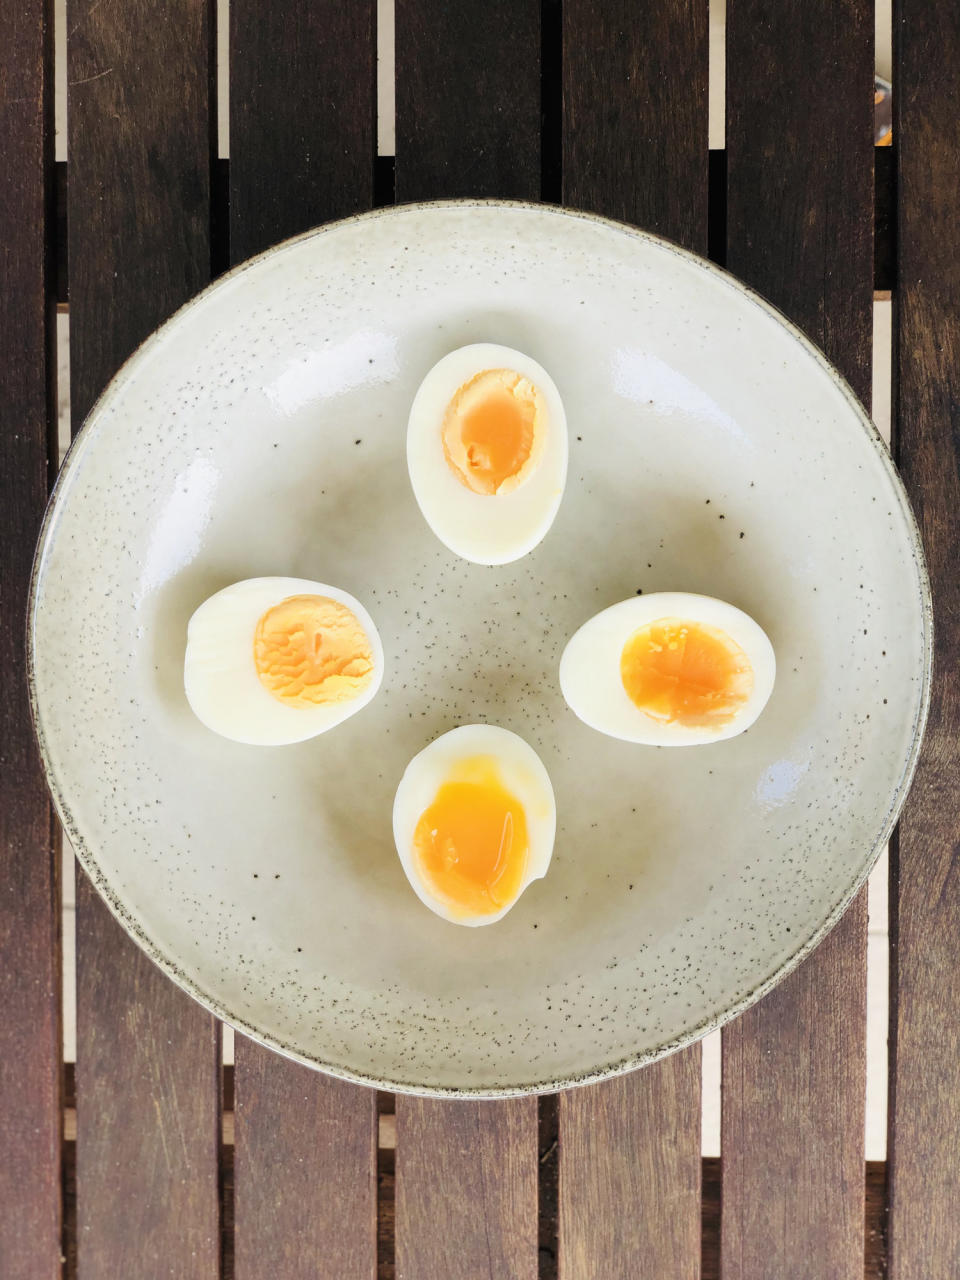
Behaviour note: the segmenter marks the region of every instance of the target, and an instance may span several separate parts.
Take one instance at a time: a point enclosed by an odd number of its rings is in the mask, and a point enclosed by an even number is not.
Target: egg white
[[[407,460],[412,487],[420,509],[434,533],[451,551],[469,561],[485,565],[507,564],[527,554],[544,538],[556,515],[567,479],[568,439],[564,406],[553,379],[537,362],[520,352],[494,344],[474,344],[450,352],[425,375],[411,407],[407,435]],[[457,479],[444,456],[441,432],[445,411],[458,389],[482,371],[503,368],[514,370],[534,383],[543,394],[546,410],[544,449],[530,475],[514,490],[505,494],[484,495],[472,492]]]
[[[232,740],[253,745],[280,745],[304,741],[328,730],[356,713],[374,697],[383,678],[384,660],[381,639],[369,614],[352,595],[335,587],[305,579],[286,577],[264,577],[245,580],[224,588],[201,604],[189,621],[184,666],[184,685],[188,702],[199,720],[213,731]],[[254,659],[254,638],[258,620],[267,610],[293,595],[321,595],[342,603],[354,613],[369,638],[374,667],[370,683],[352,700],[313,707],[286,706],[271,694],[260,681]]]
[[[731,604],[698,594],[666,592],[634,597],[609,607],[585,622],[569,641],[562,656],[559,671],[560,687],[569,706],[584,723],[607,735],[630,742],[661,746],[697,745],[730,739],[750,727],[764,709],[774,686],[776,667],[774,650],[764,631],[751,617]],[[687,726],[660,722],[642,712],[631,700],[622,683],[620,663],[623,646],[637,629],[665,617],[703,623],[723,631],[742,648],[753,669],[754,683],[751,695],[729,723],[719,726]]]
[[[550,777],[536,752],[522,738],[500,727],[483,724],[461,726],[435,739],[410,761],[398,786],[393,811],[394,836],[401,865],[413,890],[428,908],[451,923],[469,926],[492,924],[503,917],[517,902],[531,882],[546,875],[551,859],[556,831],[556,805]],[[504,786],[515,796],[524,809],[529,845],[527,869],[515,898],[494,915],[461,916],[433,896],[419,876],[414,853],[414,834],[421,815],[433,802],[440,787],[446,782],[460,761],[476,756],[488,756],[496,759]]]

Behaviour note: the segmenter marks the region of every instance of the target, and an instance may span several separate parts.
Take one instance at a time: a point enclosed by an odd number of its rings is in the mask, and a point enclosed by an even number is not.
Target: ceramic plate
[[[808,342],[770,307],[724,273],[673,246],[612,223],[549,208],[472,202],[375,212],[290,241],[226,277],[179,312],[123,368],[89,417],[63,469],[41,538],[31,602],[30,675],[38,735],[58,810],[83,865],[132,936],[192,995],[255,1038],[333,1073],[402,1090],[494,1094],[547,1089],[622,1071],[670,1050],[728,1019],[790,969],[839,917],[883,845],[912,774],[927,703],[930,662],[929,592],[914,522],[886,449],[847,386]],[[567,492],[552,531],[529,557],[500,569],[456,559],[433,537],[414,501],[405,465],[406,414],[422,376],[448,350],[479,340],[524,350],[552,374],[566,405],[571,445]],[[181,684],[186,621],[203,599],[233,580],[287,574],[340,585],[368,607],[383,639],[387,676],[376,700],[334,732],[297,746],[254,749],[217,738],[191,715]],[[737,740],[684,750],[637,747],[592,732],[563,703],[556,674],[564,643],[591,614],[640,590],[706,592],[746,609],[770,635],[780,664],[777,685],[762,719]],[[391,840],[391,802],[407,761],[440,732],[481,719],[520,733],[541,755],[557,791],[558,833],[552,869],[497,926],[461,929],[433,916],[409,889]]]

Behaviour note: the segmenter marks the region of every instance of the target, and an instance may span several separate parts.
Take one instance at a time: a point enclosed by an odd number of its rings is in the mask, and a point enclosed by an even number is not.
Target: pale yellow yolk
[[[638,708],[656,720],[686,726],[722,726],[729,723],[749,699],[754,683],[753,670],[745,653],[731,637],[721,630],[702,623],[663,617],[639,629],[628,639],[621,653],[621,679],[627,694]]]
[[[487,495],[502,494],[516,488],[527,476],[535,465],[543,446],[546,413],[543,395],[533,383],[513,370],[494,369],[481,372],[460,387],[446,409],[442,426],[442,443],[447,462],[457,479],[475,493]]]
[[[298,595],[287,598],[263,614],[256,627],[254,642],[254,659],[259,680],[273,696],[286,705],[301,708],[346,701],[356,696],[370,682],[373,672],[373,655],[369,638],[356,616],[346,605],[327,597],[315,595]]]
[[[529,855],[527,825],[523,806],[502,782],[495,758],[479,756],[460,761],[455,771],[440,785],[430,806],[422,813],[414,832],[414,853],[419,875],[429,892],[458,915],[474,917],[494,914],[515,900],[523,885]]]

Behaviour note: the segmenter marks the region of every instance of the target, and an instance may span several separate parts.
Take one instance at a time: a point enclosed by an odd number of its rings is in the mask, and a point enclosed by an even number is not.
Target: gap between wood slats
[[[887,298],[894,287],[896,271],[896,175],[891,148],[875,148],[875,216],[874,289],[876,294]],[[709,196],[708,257],[722,267],[725,262],[726,223],[726,151],[714,150],[709,153]],[[214,164],[212,192],[212,275],[220,275],[229,267],[229,160],[221,159]],[[60,161],[55,168],[56,277],[57,300],[61,304],[68,303],[67,212],[68,164]],[[376,208],[394,204],[394,156],[380,156],[375,161],[374,202]],[[547,171],[543,180],[543,199],[551,203],[557,200],[559,178]],[[544,130],[545,164],[556,143],[549,130]]]
[[[865,1169],[865,1256],[864,1280],[885,1280],[887,1273],[886,1212],[886,1163],[866,1162]],[[720,1159],[710,1158],[703,1161],[702,1239],[703,1243],[701,1280],[719,1280]],[[74,1137],[70,1137],[63,1144],[64,1190],[64,1279],[71,1280],[76,1276],[76,1150]],[[385,1208],[384,1237],[378,1259],[377,1280],[395,1280],[393,1257],[393,1206],[394,1152],[387,1147],[380,1150],[378,1173],[381,1206]],[[232,1210],[233,1148],[225,1144],[221,1152],[221,1189],[223,1200],[222,1226],[224,1239],[222,1280],[233,1280],[232,1249]],[[541,1280],[551,1280],[557,1272],[544,1269],[541,1254]],[[68,1131],[71,1112],[67,1109]]]

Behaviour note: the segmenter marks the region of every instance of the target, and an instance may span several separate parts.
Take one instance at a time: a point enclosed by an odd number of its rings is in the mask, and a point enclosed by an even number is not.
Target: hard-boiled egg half
[[[381,683],[384,665],[382,645],[371,617],[355,598],[343,590],[309,580],[285,577],[262,577],[238,582],[214,594],[197,609],[188,624],[183,683],[191,709],[206,726],[227,738],[253,745],[289,744],[317,736],[356,713],[372,699]]]
[[[410,411],[407,439],[408,468],[416,500],[433,532],[451,551],[477,564],[496,565],[512,562],[531,551],[549,530],[560,504],[566,480],[568,447],[565,411],[554,381],[538,363],[516,350],[493,344],[475,344],[455,350],[439,361],[424,377]]]
[[[658,593],[630,598],[603,611],[584,623],[567,644],[561,659],[559,676],[562,692],[571,709],[588,725],[611,736],[632,742],[663,746],[704,744],[734,737],[752,725],[766,705],[774,685],[776,665],[772,645],[761,627],[740,609],[716,599],[689,593]]]
[[[497,726],[474,724],[457,728],[434,740],[410,761],[397,790],[393,813],[394,836],[401,863],[413,890],[427,907],[450,922],[471,926],[487,925],[503,918],[532,881],[545,876],[552,856],[556,822],[555,797],[547,771],[535,751],[517,735]]]

